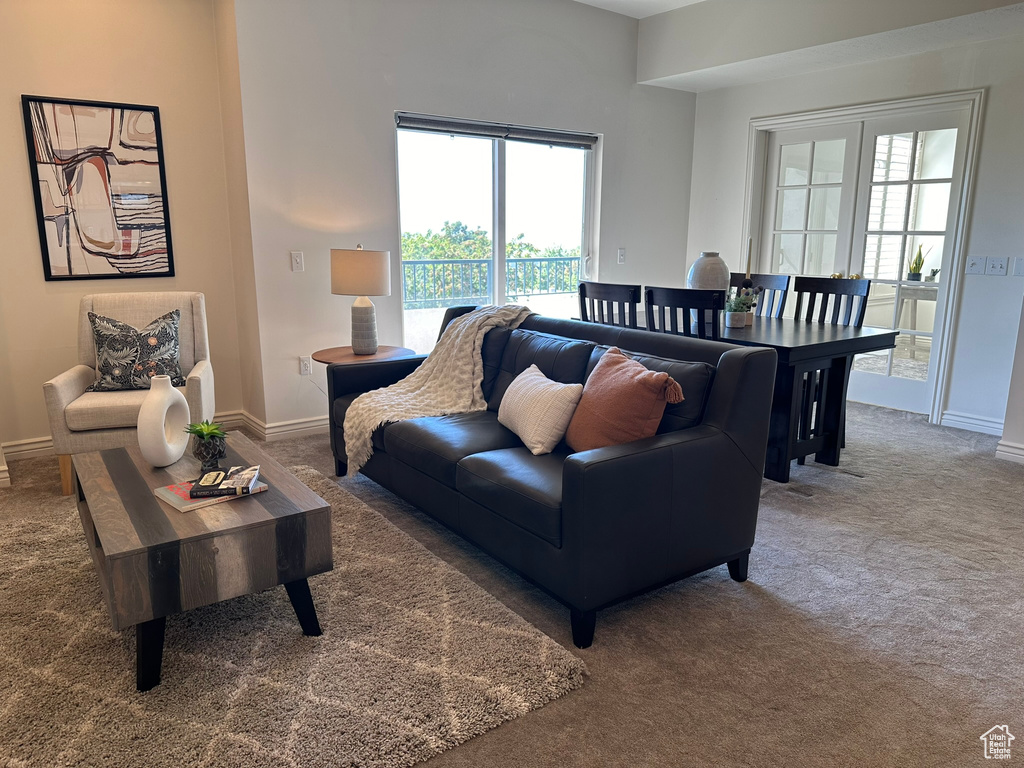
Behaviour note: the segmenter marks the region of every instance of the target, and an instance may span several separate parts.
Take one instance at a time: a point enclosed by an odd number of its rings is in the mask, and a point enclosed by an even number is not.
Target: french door
[[[845,120],[821,121],[812,126],[767,131],[761,210],[750,221],[760,222],[758,270],[768,272],[801,275],[861,276],[872,280],[865,325],[900,331],[895,349],[857,357],[850,377],[850,399],[934,415],[934,401],[941,349],[945,339],[943,316],[949,302],[950,278],[959,236],[971,115],[977,113],[962,101],[945,107],[885,110],[885,114],[857,120],[846,110]]]

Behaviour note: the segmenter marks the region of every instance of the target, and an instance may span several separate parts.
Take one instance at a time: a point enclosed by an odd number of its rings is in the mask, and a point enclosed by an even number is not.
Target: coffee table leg
[[[304,578],[284,584],[304,634],[310,636],[318,636],[322,633],[308,584],[308,580]]]
[[[165,626],[165,616],[136,625],[137,648],[136,671],[138,691],[148,691],[160,683]]]

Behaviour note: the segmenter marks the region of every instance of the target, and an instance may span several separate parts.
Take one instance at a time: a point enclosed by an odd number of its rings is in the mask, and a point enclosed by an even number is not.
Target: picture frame
[[[165,178],[159,108],[152,106],[22,95],[22,103],[45,279],[50,281],[174,276],[174,267]]]

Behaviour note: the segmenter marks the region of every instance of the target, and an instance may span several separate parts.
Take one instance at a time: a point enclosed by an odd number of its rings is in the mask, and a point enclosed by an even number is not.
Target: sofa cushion
[[[529,450],[535,455],[550,453],[563,438],[583,391],[583,384],[566,384],[550,381],[534,364],[516,378],[507,389],[498,409],[498,421],[517,434]]]
[[[523,445],[521,441],[512,431],[498,423],[496,413],[489,411],[477,412],[411,419],[390,424],[383,432],[384,448],[388,455],[413,467],[451,488],[456,488],[456,465],[463,458],[472,454]]]
[[[141,330],[117,320],[89,312],[88,317],[92,326],[97,357],[96,363],[98,378],[86,391],[92,392],[149,389],[152,377],[159,375],[170,375],[172,387],[184,386],[185,380],[179,361],[179,338],[180,310],[176,309],[153,320]]]
[[[563,450],[536,456],[523,446],[469,455],[458,463],[456,489],[468,498],[557,547],[561,546],[562,469],[566,454]]]
[[[683,361],[638,353],[625,349],[626,354],[649,369],[667,373],[680,385],[684,398],[681,403],[667,405],[658,430],[659,434],[695,426],[703,421],[704,413],[716,370],[714,366],[704,362]],[[586,377],[590,375],[608,347],[595,347],[587,367]]]
[[[656,434],[668,402],[678,403],[683,400],[679,385],[665,372],[651,370],[622,353],[617,347],[612,347],[602,357],[588,378],[582,397],[566,433],[566,442],[575,451],[583,451],[640,440]]]
[[[141,404],[149,394],[149,389],[124,390],[105,392],[87,392],[74,400],[65,409],[65,421],[70,431],[86,431],[125,427],[136,428]],[[184,394],[184,386],[177,390]]]
[[[488,401],[488,408],[496,412],[504,393],[513,380],[534,363],[547,378],[562,383],[582,383],[594,344],[537,332],[514,329],[509,335]]]

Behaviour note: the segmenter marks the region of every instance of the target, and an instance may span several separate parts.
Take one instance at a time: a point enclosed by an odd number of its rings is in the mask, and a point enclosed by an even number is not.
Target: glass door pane
[[[899,330],[896,349],[889,352],[884,365],[880,365],[880,355],[861,357],[855,363],[855,370],[920,381],[928,381],[936,312],[956,148],[956,129],[885,133],[875,136],[871,166],[861,274],[872,281],[866,325]]]
[[[492,205],[492,139],[398,130],[397,134],[402,263],[402,289],[404,320],[404,346],[423,354],[432,350],[446,307],[462,304],[485,304],[493,302]]]
[[[505,300],[509,303],[523,304],[543,315],[568,318],[578,314],[577,290],[580,277],[580,260],[584,233],[586,150],[507,141],[505,148],[505,214],[506,250],[505,269],[506,281]]]

